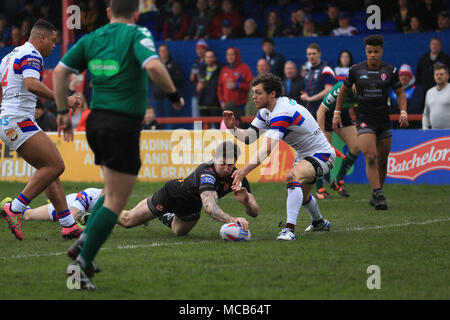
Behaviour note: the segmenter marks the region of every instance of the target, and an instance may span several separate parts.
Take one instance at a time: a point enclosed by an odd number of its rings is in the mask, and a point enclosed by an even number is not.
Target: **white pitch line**
[[[331,231],[333,232],[350,232],[359,231],[376,230],[388,228],[405,227],[413,225],[425,225],[442,222],[449,222],[450,218],[446,218],[444,219],[438,219],[423,221],[415,222],[411,221],[406,223],[394,224],[381,225],[368,227],[353,227],[341,230]],[[143,245],[121,245],[116,247],[104,248],[99,249],[101,250],[114,250],[112,249],[125,250],[146,248],[155,247],[176,245],[191,244],[199,244],[212,243],[216,241],[212,240],[201,240],[203,241],[189,242],[175,242],[159,243],[157,242],[149,244]],[[48,257],[64,255],[68,253],[65,251],[63,252],[59,252],[42,254],[38,254],[18,255],[7,257],[0,257],[0,259],[5,260],[20,259],[24,258],[39,257]]]

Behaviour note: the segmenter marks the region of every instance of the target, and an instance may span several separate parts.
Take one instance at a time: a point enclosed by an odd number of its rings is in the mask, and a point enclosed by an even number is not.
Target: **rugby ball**
[[[223,240],[228,241],[246,241],[250,240],[251,236],[250,230],[245,231],[239,224],[240,223],[231,222],[233,223],[227,223],[222,226],[220,230],[220,236]]]

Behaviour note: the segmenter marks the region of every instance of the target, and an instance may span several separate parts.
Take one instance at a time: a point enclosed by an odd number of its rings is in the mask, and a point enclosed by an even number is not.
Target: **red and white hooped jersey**
[[[25,89],[24,79],[30,77],[42,80],[42,75],[44,68],[42,56],[36,48],[31,43],[27,42],[24,45],[17,47],[10,53],[3,58],[0,65],[0,72],[2,91],[1,111],[3,116],[5,114],[31,116],[34,118],[37,96]]]
[[[295,100],[284,97],[277,98],[277,101],[274,109],[271,113],[267,108],[260,109],[253,121],[251,125],[259,129],[268,129],[266,136],[275,140],[283,140],[297,152],[296,158],[303,158],[307,156],[311,156],[317,153],[327,153],[332,154],[334,151],[317,123],[309,111],[304,107],[298,104]]]

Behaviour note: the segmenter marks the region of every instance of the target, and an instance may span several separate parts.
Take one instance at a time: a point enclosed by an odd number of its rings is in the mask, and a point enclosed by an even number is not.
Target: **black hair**
[[[41,30],[48,32],[57,31],[57,28],[51,23],[43,19],[39,19],[33,26],[32,29]]]
[[[383,47],[384,43],[384,37],[381,35],[370,35],[364,39],[364,43],[367,45],[375,46],[379,46]]]
[[[349,64],[350,68],[354,63],[354,59],[350,51],[346,49],[342,50],[339,54],[337,64],[338,67],[343,67],[341,63],[341,57],[343,53],[347,53],[348,54],[350,59]]]

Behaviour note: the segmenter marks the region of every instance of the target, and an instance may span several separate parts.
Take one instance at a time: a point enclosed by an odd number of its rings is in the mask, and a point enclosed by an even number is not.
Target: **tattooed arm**
[[[205,212],[217,221],[226,223],[229,222],[238,222],[246,231],[248,228],[248,221],[244,218],[236,218],[232,217],[223,211],[218,205],[218,195],[216,191],[205,191],[200,194]]]

